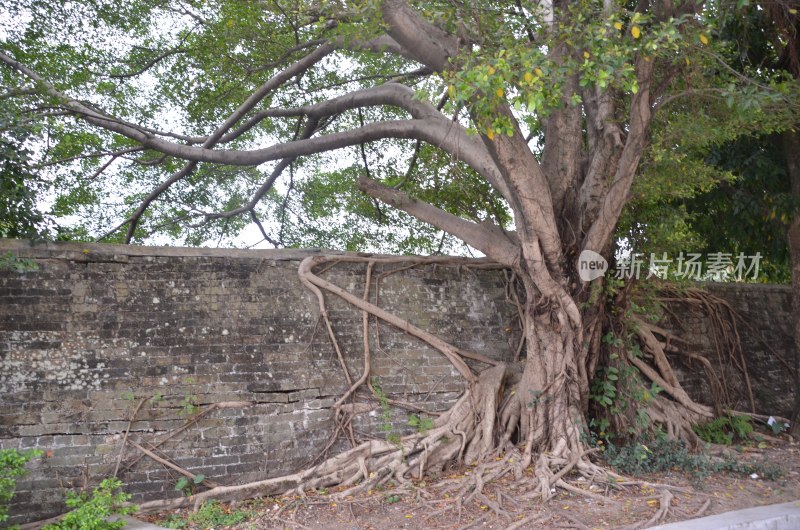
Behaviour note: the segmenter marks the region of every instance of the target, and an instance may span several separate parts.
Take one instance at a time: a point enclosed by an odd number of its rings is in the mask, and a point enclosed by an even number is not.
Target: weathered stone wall
[[[121,442],[135,408],[140,407],[130,426],[129,439],[150,447],[167,433],[196,419],[210,404],[234,401],[253,402],[248,408],[213,410],[157,449],[158,454],[212,482],[233,483],[294,471],[319,455],[333,431],[331,404],[347,389],[346,381],[319,314],[317,299],[298,281],[297,268],[306,252],[150,248],[67,244],[30,247],[22,242],[0,241],[0,252],[35,258],[39,270],[22,274],[0,270],[0,448],[40,448],[47,456],[29,464],[29,477],[20,483],[11,509],[17,521],[63,512],[63,489],[111,475],[119,458]],[[378,304],[464,348],[505,360],[512,356],[518,337],[514,308],[505,301],[504,277],[496,271],[462,267],[428,266],[379,277],[397,264],[376,269]],[[388,396],[421,403],[433,411],[448,408],[463,389],[461,378],[442,355],[396,329],[381,325],[377,336],[372,322],[373,378]],[[136,501],[180,495],[173,489],[180,475],[145,457],[129,471],[122,465],[120,475]],[[360,376],[363,360],[361,313],[329,295],[329,314],[354,381]],[[353,293],[363,294],[366,266],[339,264],[323,276]],[[379,433],[386,422],[372,398],[372,407],[354,421],[355,430]],[[409,429],[406,415],[393,419],[396,432]],[[129,445],[123,463],[139,457]]]
[[[791,286],[785,285],[705,283],[700,286],[729,304],[738,315],[736,329],[730,329],[729,333],[738,333],[757,411],[769,415],[790,416],[795,392],[793,376],[795,348],[792,337],[793,319]],[[729,349],[722,342],[718,353],[712,321],[705,309],[693,304],[672,302],[666,315],[667,325],[686,343],[677,346],[702,355],[711,360],[720,378],[724,378],[736,410],[749,411],[751,406],[742,370],[728,355]],[[670,357],[675,367],[678,378],[693,398],[712,405],[711,391],[704,369],[696,362],[687,362],[685,357],[673,353]]]
[[[331,405],[347,386],[326,329],[320,323],[317,299],[298,282],[297,266],[310,252],[150,248],[103,245],[63,244],[31,247],[25,243],[0,240],[0,252],[35,259],[39,269],[28,273],[0,270],[0,448],[40,448],[46,456],[32,463],[12,506],[13,523],[63,512],[63,489],[91,484],[115,472],[124,435],[130,427],[129,440],[151,448],[180,427],[188,427],[157,447],[157,454],[216,483],[232,484],[296,470],[320,454],[333,430]],[[520,336],[514,307],[506,301],[503,271],[432,265],[381,275],[399,265],[377,268],[370,298],[391,311],[459,346],[505,360],[512,357]],[[751,375],[762,412],[784,414],[791,403],[791,378],[779,357],[791,360],[789,288],[739,285],[711,287],[715,293],[729,300],[753,326],[739,328],[750,361]],[[373,377],[388,396],[424,404],[430,410],[446,409],[464,388],[460,377],[440,354],[392,327],[371,323]],[[178,474],[138,453],[128,444],[118,473],[136,501],[174,496]],[[328,311],[353,380],[360,376],[363,351],[360,312],[329,295]],[[712,353],[705,317],[684,308],[673,326],[700,352]],[[364,264],[338,264],[323,276],[354,294],[362,295],[365,278]],[[354,430],[385,436],[385,420],[374,399],[358,398],[370,408],[354,420]],[[699,367],[686,365],[679,372],[691,391],[701,399],[706,392]],[[407,416],[398,413],[391,421],[395,433],[409,430]],[[213,403],[251,402],[246,408],[210,409]]]

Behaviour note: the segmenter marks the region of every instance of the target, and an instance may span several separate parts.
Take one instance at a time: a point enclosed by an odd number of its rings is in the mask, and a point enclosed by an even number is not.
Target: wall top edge
[[[404,258],[437,261],[452,261],[461,263],[492,264],[495,263],[485,258],[473,258],[440,256],[432,257],[408,256],[396,256],[383,254],[348,252],[326,249],[248,249],[191,247],[151,246],[99,243],[65,242],[32,242],[27,240],[0,238],[0,255],[10,252],[19,258],[62,259],[85,261],[126,261],[126,257],[201,257],[251,259],[264,259],[274,261],[300,261],[310,256],[321,255],[369,258]]]
[[[319,255],[333,255],[347,257],[397,258],[402,256],[381,254],[348,252],[326,249],[250,249],[127,245],[121,244],[69,242],[41,242],[33,243],[27,240],[0,238],[0,254],[11,252],[20,258],[65,259],[83,261],[124,261],[128,257],[202,257],[248,259],[265,259],[275,261],[300,261],[310,256]],[[747,290],[783,292],[791,293],[793,286],[786,284],[696,282],[695,286],[715,290]],[[421,260],[442,260],[449,259],[464,263],[487,264],[493,263],[485,258],[472,258],[440,256],[436,257],[420,257]],[[404,256],[412,259],[418,256]]]
[[[101,243],[71,242],[33,242],[26,240],[0,238],[0,253],[4,254],[10,251],[22,258],[61,257],[68,258],[70,254],[76,253],[86,256],[90,261],[92,257],[109,256],[172,257],[223,257],[286,260],[301,260],[312,255],[323,254],[338,254],[345,255],[349,253],[322,249],[253,249],[151,246]]]

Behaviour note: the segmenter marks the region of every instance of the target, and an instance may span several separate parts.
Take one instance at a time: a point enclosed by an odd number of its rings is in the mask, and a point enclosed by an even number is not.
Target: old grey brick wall
[[[769,415],[790,416],[796,390],[792,373],[796,354],[792,336],[793,320],[791,285],[705,283],[700,286],[712,294],[728,302],[740,317],[736,329],[739,335],[757,411]],[[711,321],[703,309],[687,303],[671,303],[666,325],[687,343],[682,346],[711,360],[720,376],[725,375],[736,410],[750,411],[750,404],[741,372],[726,356],[727,350],[723,348],[718,358]],[[711,392],[704,370],[697,362],[688,362],[680,355],[670,355],[679,379],[693,398],[712,404]]]
[[[103,245],[63,244],[31,247],[26,243],[0,240],[0,252],[35,259],[39,269],[28,273],[0,270],[0,448],[40,448],[46,456],[31,463],[12,506],[13,523],[39,518],[62,512],[64,489],[94,483],[111,474],[119,461],[121,442],[136,408],[128,439],[155,449],[163,457],[221,484],[237,483],[296,470],[320,454],[333,430],[331,405],[347,386],[325,328],[319,324],[318,301],[298,282],[297,266],[309,252],[150,248]],[[425,266],[380,276],[394,266],[376,269],[378,304],[457,345],[500,359],[510,359],[520,337],[514,307],[506,301],[503,271],[454,266]],[[712,291],[730,301],[753,326],[740,328],[762,412],[784,414],[791,403],[791,379],[778,356],[791,359],[789,289],[780,286],[712,286]],[[373,376],[386,394],[437,410],[448,408],[463,389],[462,381],[443,356],[394,328],[372,322]],[[173,489],[179,475],[127,446],[119,474],[136,501],[180,495]],[[329,295],[329,315],[354,380],[361,374],[362,348],[361,313]],[[683,308],[673,325],[696,351],[710,355],[706,317]],[[365,265],[338,264],[323,276],[354,294],[363,293]],[[381,412],[374,399],[361,399],[370,408],[354,420],[355,431],[383,436]],[[706,392],[699,367],[684,364],[678,371],[692,393],[702,400]],[[245,408],[210,410],[212,404],[232,401],[253,403]],[[391,425],[398,434],[409,428],[406,415],[397,413]],[[189,426],[164,442],[165,435]]]
[[[320,325],[317,300],[300,284],[296,269],[306,252],[150,248],[67,244],[30,247],[23,242],[0,241],[0,252],[34,258],[39,270],[22,274],[0,270],[0,448],[41,448],[47,456],[29,464],[29,477],[20,483],[12,508],[15,522],[63,512],[63,488],[92,483],[112,473],[119,458],[121,442],[135,408],[143,402],[130,427],[130,439],[149,447],[161,440],[165,434],[193,421],[212,404],[233,401],[253,402],[248,408],[212,410],[157,449],[157,453],[184,468],[220,483],[233,483],[295,471],[320,454],[333,431],[331,405],[346,389],[345,380],[324,326]],[[502,359],[510,358],[519,336],[513,307],[505,301],[504,277],[496,271],[447,266],[427,266],[377,278],[394,265],[376,269],[378,304],[464,348]],[[381,324],[378,335],[372,322],[373,376],[387,396],[422,403],[431,410],[447,409],[463,389],[461,378],[442,355],[396,329]],[[119,474],[136,501],[180,495],[173,488],[180,475],[146,458]],[[363,359],[361,312],[329,296],[329,314],[354,380],[360,375]],[[354,293],[363,293],[365,264],[339,265],[325,273],[326,278]],[[373,398],[370,409],[354,421],[354,429],[380,435],[381,413]],[[397,414],[393,427],[399,432],[408,428],[406,415]],[[129,462],[140,456],[129,447],[122,462]]]

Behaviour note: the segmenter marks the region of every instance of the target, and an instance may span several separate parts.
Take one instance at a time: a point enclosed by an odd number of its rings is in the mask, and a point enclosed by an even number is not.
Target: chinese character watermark
[[[624,259],[618,260],[613,274],[616,279],[665,278],[670,277],[697,281],[710,280],[714,281],[731,280],[740,281],[758,279],[762,255],[757,251],[753,256],[740,253],[736,256],[730,253],[718,252],[709,253],[704,256],[699,253],[680,253],[675,259],[664,253],[659,255],[652,253],[648,256],[641,253],[632,253]],[[588,282],[605,275],[609,265],[602,256],[592,251],[586,250],[581,253],[578,263],[578,272],[581,280]]]

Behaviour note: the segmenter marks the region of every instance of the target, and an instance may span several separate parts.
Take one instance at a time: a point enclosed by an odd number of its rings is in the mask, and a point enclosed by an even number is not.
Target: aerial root
[[[303,495],[306,490],[339,486],[343,488],[325,498],[339,500],[391,483],[399,484],[395,491],[415,492],[418,497],[445,496],[447,506],[427,516],[426,520],[448,510],[457,510],[459,522],[464,505],[475,502],[488,512],[469,526],[473,526],[493,514],[512,521],[523,500],[553,498],[556,488],[598,501],[614,504],[618,501],[590,490],[596,481],[613,488],[633,484],[588,459],[597,449],[586,450],[575,434],[559,422],[557,427],[549,422],[545,399],[535,407],[522,403],[519,379],[507,365],[483,356],[462,351],[381,308],[369,301],[373,267],[380,259],[361,259],[368,264],[363,295],[359,298],[312,273],[313,267],[331,260],[317,257],[304,260],[299,272],[305,284],[318,296],[321,319],[325,324],[348,386],[334,405],[335,430],[318,463],[296,473],[241,485],[217,486],[206,480],[211,489],[184,498],[142,503],[142,513],[192,506],[196,508],[207,499],[231,501],[278,495]],[[377,439],[357,444],[350,426],[353,416],[375,407],[357,400],[359,390],[378,396],[370,381],[371,355],[368,331],[370,319],[385,321],[422,340],[442,352],[468,383],[466,391],[451,409],[435,417],[432,428],[391,442]],[[693,430],[684,431],[687,421],[710,416],[713,408],[697,404],[683,390],[665,355],[670,342],[663,344],[655,334],[665,336],[665,331],[643,322],[638,333],[655,367],[636,357],[628,359],[646,377],[657,383],[672,400],[656,397],[648,404],[651,419],[665,424],[674,437],[692,436]],[[356,379],[351,377],[327,316],[323,290],[335,295],[361,310],[363,334],[363,369]],[[460,461],[473,466],[465,476],[441,482],[424,490],[411,481]],[[673,497],[669,487],[664,487],[659,498],[660,507],[648,522],[635,524],[631,529],[663,520],[668,515]],[[349,431],[352,448],[336,456],[327,458],[327,450]],[[287,525],[302,526],[294,521],[298,502],[289,520],[284,517],[287,504],[270,517]],[[512,529],[553,517],[539,514],[509,524]],[[478,375],[463,361],[466,357],[491,366]],[[245,407],[253,403],[236,402],[214,405],[197,416],[203,416],[214,408]],[[558,394],[563,378],[549,383],[540,393]],[[570,514],[557,513],[581,529],[587,526]],[[130,441],[141,452],[169,467],[167,463]],[[420,410],[416,405],[390,400],[393,405]],[[498,484],[499,479],[513,473],[514,481]],[[570,475],[580,477],[578,482],[570,482]],[[515,434],[519,439],[516,445],[511,441]],[[528,471],[533,463],[533,479]]]
[[[755,412],[755,400],[738,329],[738,322],[748,324],[733,308],[727,301],[701,289],[696,288],[680,289],[665,285],[660,288],[662,301],[678,302],[696,308],[709,318],[711,322],[710,329],[715,351],[718,371],[713,370],[708,363],[700,361],[706,372],[712,391],[715,409],[718,414],[733,406],[735,397],[742,394],[746,397],[751,412]],[[663,349],[673,351],[690,359],[699,361],[696,357],[684,352],[682,348],[671,347],[671,342],[680,341],[673,333],[648,324],[648,331],[664,337]],[[729,379],[738,371],[738,382]],[[673,313],[676,323],[681,321]],[[726,370],[725,366],[734,370]]]
[[[519,396],[519,375],[503,363],[461,350],[379,307],[375,288],[375,303],[369,302],[374,265],[384,262],[379,258],[358,258],[367,265],[363,294],[357,297],[313,273],[314,267],[331,262],[332,258],[318,257],[304,259],[298,271],[302,280],[317,296],[321,318],[327,327],[347,384],[345,392],[334,404],[335,432],[317,462],[296,473],[245,484],[214,487],[186,498],[148,502],[141,506],[143,512],[199,505],[207,499],[231,500],[280,495],[302,495],[308,490],[338,486],[342,488],[326,498],[339,500],[391,483],[398,485],[397,490],[413,492],[418,496],[430,496],[432,488],[421,489],[412,482],[428,474],[442,471],[454,462],[461,462],[474,467],[463,477],[437,485],[438,495],[454,494],[447,502],[460,513],[464,505],[475,502],[494,514],[511,520],[520,499],[548,500],[558,488],[596,500],[613,501],[588,489],[596,482],[612,483],[624,479],[594,463],[588,458],[596,449],[584,450],[572,425],[552,425],[545,420],[552,414],[558,415],[561,409],[541,409],[524,405]],[[467,390],[449,410],[434,418],[432,428],[393,441],[375,440],[357,443],[350,426],[353,416],[373,406],[357,399],[359,390],[376,392],[371,383],[371,350],[368,332],[370,319],[382,320],[422,340],[440,351],[465,378]],[[351,377],[328,320],[323,291],[333,294],[361,310],[363,334],[363,370]],[[353,448],[330,458],[326,453],[340,437],[348,434]],[[486,486],[497,481],[513,473],[513,495],[502,493],[502,484],[487,493]],[[490,366],[477,375],[463,358],[481,361]],[[674,384],[676,380],[662,362],[658,373]],[[665,382],[662,386],[683,398],[679,386]],[[571,473],[587,481],[577,485],[568,481]],[[558,393],[552,382],[540,392]],[[407,407],[411,404],[391,400],[391,404]],[[516,446],[512,441],[515,432],[520,440]],[[534,478],[527,472],[533,463]],[[654,347],[660,346],[653,336]]]

